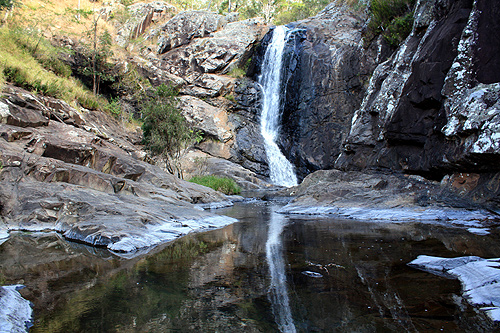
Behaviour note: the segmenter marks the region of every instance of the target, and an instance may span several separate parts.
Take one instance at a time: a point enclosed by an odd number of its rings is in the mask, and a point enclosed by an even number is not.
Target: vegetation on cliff
[[[413,24],[413,14],[416,1],[414,0],[371,0],[369,7],[370,19],[367,28],[365,32],[365,36],[368,40],[372,40],[376,35],[382,35],[387,42],[394,48],[398,46],[411,32]]]

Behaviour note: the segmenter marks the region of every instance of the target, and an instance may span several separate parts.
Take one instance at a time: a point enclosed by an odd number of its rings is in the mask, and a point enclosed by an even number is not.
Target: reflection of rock
[[[458,278],[461,283],[465,299],[470,303],[474,305],[479,306],[481,310],[485,311],[492,320],[500,322],[500,258],[492,259],[485,259],[478,257],[471,256],[467,257],[445,258],[421,255],[407,265],[438,275],[448,277]]]
[[[9,286],[0,286],[0,331],[3,332],[17,332],[15,333],[28,332],[32,324],[32,310],[30,302],[22,297],[18,291],[25,286],[20,285],[13,285]]]
[[[97,111],[79,113],[68,105],[59,103],[57,110],[51,107],[48,99],[32,95],[19,89],[6,90],[6,98],[0,100],[3,119],[10,125],[1,125],[0,134],[5,140],[0,140],[2,166],[0,196],[2,213],[8,229],[37,230],[56,230],[63,233],[65,237],[96,246],[104,246],[119,251],[130,251],[175,238],[193,230],[223,225],[233,221],[194,208],[193,204],[227,200],[221,193],[180,180],[158,168],[143,161],[144,153],[132,143],[139,141],[138,133],[125,131],[115,120]]]

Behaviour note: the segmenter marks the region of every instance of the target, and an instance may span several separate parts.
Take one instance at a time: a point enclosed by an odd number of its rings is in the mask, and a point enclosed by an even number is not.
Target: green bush
[[[12,0],[0,0],[0,10],[4,9],[5,8],[11,8],[13,5],[14,4]]]
[[[169,172],[181,178],[182,178],[182,173],[179,160],[184,149],[196,139],[196,133],[190,127],[186,120],[182,115],[178,107],[177,91],[174,87],[163,84],[156,89],[153,95],[146,99],[142,106],[141,110],[143,115],[143,141],[145,148],[155,155],[159,155],[165,158],[166,167]]]
[[[206,176],[194,176],[189,180],[190,182],[205,186],[224,193],[228,195],[237,194],[241,193],[241,188],[237,185],[233,179],[228,178],[224,177],[220,177],[212,175]]]
[[[106,112],[107,112],[117,119],[119,119],[122,114],[122,108],[120,103],[120,99],[117,97],[113,98],[111,98],[109,102],[104,108]]]

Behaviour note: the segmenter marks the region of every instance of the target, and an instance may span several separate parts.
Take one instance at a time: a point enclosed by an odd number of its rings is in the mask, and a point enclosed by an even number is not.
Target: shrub
[[[236,103],[236,99],[235,98],[232,94],[228,94],[228,95],[223,96],[228,100],[234,103]]]
[[[4,9],[5,8],[11,8],[13,5],[13,1],[11,0],[0,0],[0,10]]]
[[[233,179],[211,175],[205,176],[194,176],[189,180],[190,182],[205,186],[221,192],[228,195],[237,194],[241,193],[241,188],[237,185]]]
[[[119,119],[122,114],[122,108],[120,103],[120,99],[117,97],[113,98],[111,98],[109,102],[105,107],[104,109],[114,117],[117,119]]]
[[[169,172],[182,179],[182,173],[179,160],[184,150],[189,144],[195,140],[197,134],[190,127],[178,108],[177,91],[174,87],[163,84],[156,89],[153,95],[146,99],[142,106],[141,110],[143,115],[143,141],[145,148],[155,155],[159,155],[165,158],[166,167]]]

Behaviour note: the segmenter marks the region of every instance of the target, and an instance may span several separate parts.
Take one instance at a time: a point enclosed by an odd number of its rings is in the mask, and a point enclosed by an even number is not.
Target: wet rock
[[[397,221],[441,221],[447,223],[451,223],[465,227],[483,229],[488,232],[489,224],[484,225],[480,222],[487,221],[493,223],[498,220],[498,214],[487,210],[467,199],[459,196],[443,187],[438,183],[429,181],[421,177],[371,172],[365,172],[330,170],[321,170],[308,175],[298,187],[287,190],[283,194],[294,195],[294,199],[279,212],[284,213],[316,215],[320,214],[332,214],[360,220]]]
[[[343,6],[331,4],[316,16],[296,23],[293,27],[304,31],[297,31],[292,45],[287,46],[285,58],[286,101],[283,110],[280,145],[285,155],[296,167],[300,179],[314,170],[331,168],[341,151],[342,142],[349,127],[353,110],[359,107],[365,92],[364,84],[375,67],[377,60],[362,47],[361,30],[365,18]]]
[[[486,313],[493,321],[500,321],[500,283],[499,258],[489,259],[485,259],[473,256],[452,258],[445,258],[422,255],[419,255],[416,260],[411,261],[408,265],[431,273],[450,278],[458,278],[462,285],[462,290],[464,298],[471,304],[477,306]]]

